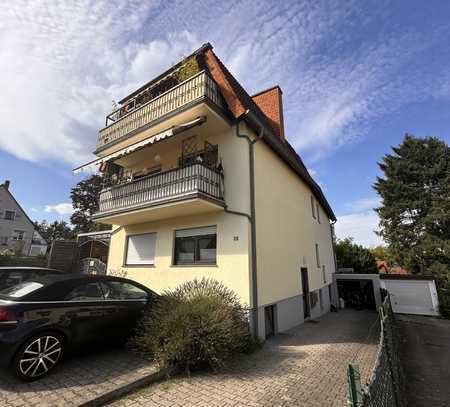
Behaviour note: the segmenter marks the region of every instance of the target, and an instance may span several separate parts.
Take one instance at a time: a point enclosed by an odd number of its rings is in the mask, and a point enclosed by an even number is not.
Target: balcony
[[[218,171],[200,163],[196,163],[187,166],[176,168],[120,185],[106,188],[100,192],[99,201],[99,211],[92,217],[102,223],[119,224],[128,224],[199,213],[214,210],[223,210],[224,204],[222,174]]]
[[[100,130],[97,145],[97,150],[102,148],[126,136],[132,135],[138,130],[147,128],[169,114],[174,112],[179,109],[186,107],[202,100],[208,100],[220,108],[225,108],[225,104],[216,84],[204,70],[140,106],[137,106],[135,101],[128,103],[126,108],[122,107],[107,116],[106,127]],[[108,125],[111,120],[114,123]]]

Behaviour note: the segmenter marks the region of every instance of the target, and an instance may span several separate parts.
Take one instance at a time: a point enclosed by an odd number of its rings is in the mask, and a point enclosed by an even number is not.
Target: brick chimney
[[[3,186],[4,184],[5,189],[8,190],[10,185],[10,181],[9,180],[5,180]]]
[[[282,90],[278,85],[273,87],[266,90],[260,92],[252,96],[253,100],[263,112],[271,125],[274,132],[280,139],[284,141],[284,122],[283,115],[282,94]]]

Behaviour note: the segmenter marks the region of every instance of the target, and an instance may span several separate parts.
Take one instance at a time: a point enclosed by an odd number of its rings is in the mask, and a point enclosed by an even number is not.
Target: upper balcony
[[[98,151],[135,134],[165,119],[175,112],[182,109],[186,109],[202,101],[207,100],[220,108],[225,109],[225,103],[215,82],[205,71],[201,71],[157,96],[152,98],[152,93],[150,89],[145,90],[130,100],[123,106],[110,114],[106,118],[106,127],[100,130],[97,145]]]

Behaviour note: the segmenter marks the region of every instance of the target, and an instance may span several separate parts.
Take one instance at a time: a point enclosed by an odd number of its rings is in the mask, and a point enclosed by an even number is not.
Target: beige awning
[[[178,126],[175,126],[162,132],[156,134],[110,154],[87,163],[72,170],[75,174],[87,169],[96,170],[99,165],[105,162],[122,157],[145,147],[189,129],[202,124],[207,121],[205,116],[201,116],[191,121]]]

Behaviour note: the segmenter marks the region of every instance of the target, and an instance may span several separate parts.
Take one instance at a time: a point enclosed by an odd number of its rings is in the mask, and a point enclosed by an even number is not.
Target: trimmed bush
[[[201,368],[210,367],[215,370],[224,366],[226,360],[235,354],[251,350],[254,344],[250,334],[247,313],[236,294],[217,281],[205,279],[186,282],[173,291],[163,293],[153,306],[144,316],[131,343],[132,348],[154,359],[161,367],[176,366],[189,372]]]

